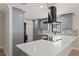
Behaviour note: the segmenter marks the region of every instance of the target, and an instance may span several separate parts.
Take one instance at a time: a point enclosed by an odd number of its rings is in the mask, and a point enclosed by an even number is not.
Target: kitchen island
[[[61,35],[62,38],[63,39],[55,42],[41,39],[39,40],[26,43],[24,43],[16,45],[17,48],[25,54],[31,56],[50,56],[63,55],[68,55],[69,51],[73,48],[72,47],[73,42],[78,38],[75,36],[69,36]]]

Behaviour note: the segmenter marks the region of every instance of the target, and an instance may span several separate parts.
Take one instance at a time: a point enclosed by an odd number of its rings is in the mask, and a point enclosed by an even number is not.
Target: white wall
[[[79,48],[79,15],[77,14],[78,15],[74,15],[73,20],[73,29],[78,31],[78,33],[77,40],[74,42],[73,47],[78,48]]]
[[[9,56],[12,56],[12,8],[9,4],[8,6],[9,10]]]
[[[73,29],[77,29],[79,32],[79,27],[78,29],[79,25],[79,15],[74,15],[73,20]]]
[[[26,33],[28,36],[28,41],[33,41],[33,21],[26,21]]]
[[[2,48],[2,15],[0,13],[0,48]]]
[[[8,10],[9,12],[8,8],[7,6],[7,8],[4,12],[3,16],[1,17],[3,17],[2,22],[2,43],[4,50],[7,55],[9,54],[9,14]]]

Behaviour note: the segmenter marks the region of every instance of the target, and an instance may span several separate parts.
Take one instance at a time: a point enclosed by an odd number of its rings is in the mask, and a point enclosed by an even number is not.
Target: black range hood
[[[56,7],[54,6],[52,6],[47,9],[49,9],[48,16],[48,20],[43,23],[48,23],[57,22],[56,19],[57,18],[56,15]]]

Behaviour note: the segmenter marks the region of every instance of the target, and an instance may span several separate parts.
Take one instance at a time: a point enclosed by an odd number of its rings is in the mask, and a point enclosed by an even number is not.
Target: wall
[[[79,16],[79,15],[77,15],[75,14],[73,18],[73,29],[74,29],[78,30],[79,33]]]
[[[26,21],[26,33],[28,36],[28,41],[33,41],[33,21]]]
[[[9,54],[9,14],[8,10],[9,12],[8,8],[7,6],[7,8],[4,12],[3,16],[1,17],[3,17],[2,22],[2,43],[4,50],[7,55]]]
[[[2,48],[2,15],[0,13],[0,48]]]
[[[8,6],[9,10],[9,56],[12,56],[12,8],[9,4]]]
[[[73,47],[78,48],[79,48],[79,15],[77,14],[75,14],[73,18],[73,29],[78,31],[78,33],[77,40],[74,42]]]

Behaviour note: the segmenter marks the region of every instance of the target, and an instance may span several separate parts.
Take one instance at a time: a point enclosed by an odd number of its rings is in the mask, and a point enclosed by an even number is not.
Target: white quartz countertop
[[[75,40],[76,40],[77,37],[75,36],[63,36],[62,34],[61,38],[62,36],[62,40],[54,42],[45,40],[40,39],[42,40],[39,40],[26,43],[24,43],[16,45],[18,49],[19,49],[25,53],[26,54],[32,56],[53,56],[58,55],[62,50],[63,52],[63,48],[64,49],[68,46]]]

